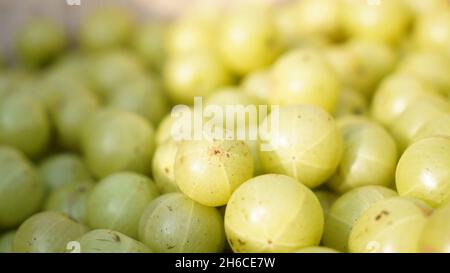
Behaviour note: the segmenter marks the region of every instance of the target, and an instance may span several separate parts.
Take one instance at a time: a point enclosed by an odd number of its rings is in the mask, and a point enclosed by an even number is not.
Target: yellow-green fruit
[[[36,214],[26,220],[17,230],[13,244],[13,252],[28,253],[61,253],[65,252],[68,243],[75,240],[89,230],[86,227],[60,213],[48,211]]]
[[[421,16],[431,14],[435,11],[439,11],[440,9],[444,9],[449,8],[449,4],[447,0],[429,0],[425,1],[421,0],[404,0],[405,4],[409,6],[409,7],[416,15],[417,16]]]
[[[296,104],[309,104],[321,107],[330,113],[334,112],[338,102],[341,88],[339,79],[336,73],[324,57],[316,51],[308,49],[299,49],[287,53],[278,59],[271,71],[269,102],[272,104],[289,105]]]
[[[269,97],[270,77],[269,78],[270,70],[258,70],[247,75],[242,81],[241,85],[241,89],[246,93],[255,98],[262,104],[268,104]]]
[[[450,56],[450,51],[449,47],[450,43],[450,4],[447,4],[447,9],[437,10],[426,15],[420,18],[416,26],[413,34],[413,38],[415,43],[418,48],[425,49],[435,50],[441,52]]]
[[[371,4],[366,0],[345,0],[342,15],[344,29],[349,36],[372,40],[390,43],[395,43],[401,40],[407,33],[411,20],[411,16],[409,8],[404,4],[403,0],[378,1],[379,4]]]
[[[131,35],[134,22],[131,14],[128,13],[126,9],[119,7],[108,7],[106,8],[98,9],[84,19],[80,27],[78,37],[81,47],[90,51],[99,51],[122,46],[129,42],[130,35]]]
[[[450,171],[449,167],[450,161],[450,137],[431,137],[419,141],[411,145],[404,153],[399,161],[396,173],[396,183],[397,189],[400,195],[414,197],[423,200],[432,206],[437,207],[450,201]]]
[[[155,132],[155,141],[157,146],[161,145],[162,144],[167,141],[172,139],[172,127],[176,121],[176,119],[172,117],[171,113],[169,113],[161,120]]]
[[[249,180],[237,189],[233,194],[227,206],[225,214],[225,230],[229,244],[234,252],[291,252],[304,247],[318,245],[322,234],[324,218],[319,201],[312,191],[294,179],[283,175],[269,174],[256,177]]]
[[[12,253],[12,247],[14,239],[16,232],[15,230],[7,232],[6,232],[1,235],[0,236],[0,253]]]
[[[228,200],[235,189],[244,182],[253,176],[253,160],[251,152],[245,142],[236,140],[205,140],[199,140],[183,141],[180,145],[177,152],[174,166],[176,182],[181,191],[194,200],[204,205],[217,207],[227,204]]]
[[[143,118],[135,114],[116,109],[106,109],[97,112],[86,125],[83,129],[82,136],[82,149],[87,165],[96,178],[101,178],[118,171],[132,171],[146,174],[150,172],[151,168],[151,161],[154,150],[154,131],[152,126]]]
[[[223,251],[225,239],[223,224],[223,219],[219,212],[216,208],[204,206],[192,200],[186,196],[180,193],[170,193],[161,196],[149,204],[145,210],[141,218],[139,228],[139,240],[144,243],[154,251],[160,253],[204,253],[219,252]]]
[[[444,205],[436,210],[435,210],[426,224],[422,233],[420,243],[420,249],[422,252],[441,253],[450,253],[450,232],[449,234],[450,226],[450,203]]]
[[[419,242],[422,231],[432,211],[431,208],[421,201],[404,197],[392,197],[378,202],[369,207],[356,221],[351,231],[348,243],[350,252],[355,253],[415,253],[419,251]]]
[[[448,114],[433,120],[431,120],[420,129],[417,133],[414,139],[414,143],[415,142],[422,139],[434,136],[446,136],[450,137],[450,114]]]
[[[25,153],[28,157],[35,158],[43,154],[49,142],[50,134],[50,122],[46,110],[42,104],[32,97],[24,94],[16,93],[8,96],[4,99],[0,101],[0,144],[13,146]]]
[[[175,180],[175,173],[174,168],[175,160],[178,149],[179,144],[173,140],[170,139],[157,146],[152,162],[152,171],[153,177],[157,186],[161,193],[178,192],[179,190]]]
[[[265,119],[261,125],[263,133],[260,136],[260,141],[264,149],[260,150],[260,158],[263,168],[266,173],[276,173],[288,175],[293,177],[310,188],[316,187],[324,183],[336,170],[341,159],[343,147],[341,134],[336,123],[328,113],[318,107],[305,105],[299,105],[295,106],[286,106],[272,111],[270,115]]]
[[[26,65],[33,67],[39,66],[47,64],[63,52],[67,44],[67,42],[64,30],[58,23],[48,20],[35,20],[27,23],[18,33],[17,46],[18,54],[21,61]]]
[[[324,190],[317,190],[319,191],[315,191],[314,193],[318,199],[321,205],[325,218],[326,220],[330,208],[337,199],[340,196],[335,193],[330,191]]]
[[[380,123],[385,126],[390,127],[395,119],[402,114],[409,105],[413,102],[428,96],[433,96],[437,93],[432,86],[415,77],[414,75],[405,73],[396,73],[383,80],[373,97],[371,105],[371,116]]]
[[[6,146],[0,146],[0,229],[12,228],[17,226],[34,213],[40,209],[44,197],[45,187],[33,165],[28,161],[24,155],[17,150]]]
[[[338,253],[340,252],[336,250],[331,248],[321,246],[317,246],[315,247],[308,247],[302,248],[296,251],[293,252],[295,253]]]
[[[111,175],[101,180],[95,187],[89,195],[87,203],[87,222],[90,228],[103,228],[115,230],[123,233],[137,239],[139,220],[144,210],[148,204],[160,194],[154,182],[147,177],[142,175],[130,172],[120,172]]]
[[[142,243],[131,238],[126,235],[116,231],[105,229],[97,229],[88,232],[76,240],[80,245],[79,253],[149,253],[152,251]]]
[[[83,224],[87,224],[86,217],[87,211],[86,206],[89,194],[94,186],[94,182],[88,180],[86,181],[74,181],[70,183],[63,185],[57,189],[50,193],[50,194],[46,201],[44,208],[45,210],[62,212],[71,218]]]
[[[322,239],[323,245],[334,248],[344,252],[348,251],[348,238],[355,222],[363,212],[377,202],[384,199],[397,196],[396,192],[385,187],[379,186],[364,186],[351,190],[340,197],[333,203],[325,220],[325,225]]]
[[[230,12],[225,17],[219,30],[218,39],[218,49],[221,57],[224,62],[231,70],[240,75],[244,75],[253,71],[266,67],[274,60],[281,50],[281,42],[272,16],[267,10],[256,8],[254,9],[246,9]]]
[[[344,143],[343,155],[339,166],[336,173],[327,183],[330,188],[339,193],[344,193],[352,189],[363,186],[372,185],[377,185],[389,187],[393,184],[398,156],[396,144],[392,136],[382,127],[375,123],[369,121],[364,123],[358,122],[347,122],[340,127]]]
[[[78,182],[87,181],[91,180],[91,175],[85,164],[79,156],[75,154],[67,153],[62,153],[46,158],[39,166],[39,172],[41,179],[44,183],[46,185],[47,191],[52,192],[58,189],[63,186],[72,182]]]
[[[435,51],[420,51],[414,52],[407,56],[399,65],[398,70],[402,72],[410,73],[419,79],[424,81],[433,87],[443,95],[450,96],[450,77],[448,77],[447,71],[450,71],[450,56],[445,55]]]
[[[161,87],[159,82],[151,78],[145,78],[143,79],[134,81],[120,85],[108,99],[108,105],[114,107],[141,115],[143,117],[153,125],[157,126],[159,122],[169,110],[169,103],[167,98]]]
[[[334,114],[335,117],[341,117],[351,115],[366,115],[369,109],[369,104],[366,97],[359,92],[358,92],[350,88],[346,88],[342,90],[338,104]]]
[[[301,37],[308,37],[313,38],[317,36],[323,38],[330,40],[338,40],[343,35],[342,30],[342,22],[340,14],[342,5],[340,1],[332,0],[304,0],[302,1],[298,1],[296,23]]]
[[[149,67],[156,71],[161,71],[166,58],[165,43],[167,28],[166,24],[157,22],[148,22],[143,25],[137,29],[132,39],[132,48],[140,58]]]
[[[390,128],[393,135],[397,142],[400,151],[404,151],[413,141],[422,128],[427,124],[436,120],[450,113],[450,104],[445,99],[435,96],[433,97],[422,98],[411,103],[399,117],[395,119]]]
[[[174,103],[179,103],[191,105],[193,104],[195,96],[207,96],[211,94],[219,88],[228,85],[231,81],[231,76],[229,72],[216,55],[211,52],[206,51],[197,50],[172,56],[168,59],[164,69],[164,83],[169,96]]]

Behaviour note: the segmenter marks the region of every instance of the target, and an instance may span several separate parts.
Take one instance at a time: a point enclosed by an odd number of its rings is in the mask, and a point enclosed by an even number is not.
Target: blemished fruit
[[[44,183],[46,187],[48,192],[52,192],[58,189],[63,186],[73,182],[77,182],[88,181],[92,179],[91,175],[87,167],[81,157],[76,154],[66,153],[62,153],[46,158],[39,166],[39,174],[41,179]]]
[[[135,114],[116,109],[104,109],[96,113],[86,124],[82,133],[82,149],[85,160],[90,170],[96,178],[101,178],[118,171],[132,171],[147,174],[151,171],[151,160],[154,150],[154,128],[145,119]]]
[[[422,233],[420,243],[420,249],[422,252],[437,253],[450,253],[450,232],[449,234],[450,226],[450,203],[448,203],[439,208],[433,212],[425,226]]]
[[[347,246],[350,233],[355,222],[363,212],[377,202],[384,199],[397,196],[397,194],[394,190],[380,186],[364,186],[352,190],[339,197],[332,205],[325,220],[324,233],[323,232],[322,243],[326,246],[331,247],[341,251],[348,251]]]
[[[15,236],[13,244],[13,252],[26,253],[60,253],[65,252],[68,243],[75,240],[89,230],[86,227],[60,213],[48,211],[36,214],[26,220],[18,229]]]
[[[13,231],[6,232],[0,235],[0,253],[12,253],[12,247],[14,239],[16,232],[15,230],[11,230]]]
[[[215,207],[225,205],[233,192],[238,186],[253,176],[253,158],[249,148],[244,141],[234,140],[212,140],[205,139],[199,140],[183,141],[179,146],[176,156],[174,168],[175,172],[175,180],[180,190],[188,196],[201,204]]]
[[[161,196],[151,202],[145,210],[140,220],[139,229],[139,239],[155,252],[172,253],[189,253],[220,252],[224,249],[225,236],[223,228],[223,219],[219,212],[216,208],[204,206],[192,200],[186,196],[180,193],[170,193]]]
[[[196,50],[185,53],[181,53],[173,56],[170,56],[165,65],[163,75],[165,87],[170,98],[175,103],[181,103],[189,105],[193,105],[195,96],[207,96],[211,94],[216,90],[231,83],[231,77],[230,73],[214,52]]]
[[[327,184],[330,188],[339,193],[344,193],[352,189],[363,186],[372,185],[377,185],[389,187],[393,184],[398,156],[396,144],[393,138],[384,128],[373,122],[348,122],[340,126],[344,144],[343,155],[339,166],[334,176],[330,178]]]
[[[105,229],[96,229],[86,233],[82,236],[76,240],[80,245],[79,249],[80,253],[149,253],[152,251],[142,243],[131,238],[126,235],[116,231]],[[77,249],[73,249],[72,251],[77,251]]]
[[[28,156],[34,158],[41,156],[44,152],[49,142],[50,134],[50,122],[46,110],[42,104],[32,97],[25,94],[15,93],[8,96],[0,101],[0,145],[8,145],[13,146],[20,150]]]
[[[225,230],[229,244],[234,252],[292,252],[303,247],[314,246],[319,244],[322,233],[324,219],[321,206],[317,198],[311,190],[294,179],[284,175],[269,174],[252,178],[240,186],[233,194],[226,208],[225,217]]]
[[[378,4],[371,4],[366,0],[343,0],[343,11],[342,16],[344,29],[347,34],[351,36],[366,39],[390,43],[394,44],[402,39],[407,34],[408,28],[411,22],[411,14],[409,9],[402,0],[377,1]]]
[[[295,253],[338,253],[340,252],[336,250],[331,248],[321,246],[317,246],[315,247],[308,247],[302,248],[296,251],[293,252]]]
[[[349,115],[366,115],[369,110],[369,104],[366,97],[362,94],[350,88],[346,88],[342,90],[339,101],[336,108],[334,115],[337,118]]]
[[[280,38],[278,35],[275,23],[272,16],[267,9],[255,7],[257,8],[247,8],[231,11],[226,14],[219,29],[217,45],[220,55],[225,64],[233,71],[237,74],[243,75],[268,66],[277,56],[280,52],[282,46]]]
[[[6,146],[0,146],[0,229],[13,228],[17,226],[34,213],[39,210],[44,197],[45,187],[32,163],[28,161],[24,155],[17,150]]]
[[[138,230],[139,220],[144,210],[148,204],[160,194],[154,182],[147,177],[139,174],[128,172],[120,172],[111,175],[103,179],[97,184],[89,195],[87,203],[87,222],[89,227],[96,228],[103,228],[115,230],[123,233],[133,238],[137,238]]]
[[[272,104],[289,105],[296,104],[311,104],[321,107],[332,114],[335,111],[338,101],[341,89],[340,82],[338,76],[332,67],[324,57],[317,51],[309,49],[298,49],[289,52],[279,58],[274,65],[271,71],[270,80],[269,102]]]
[[[155,183],[161,193],[178,192],[180,191],[176,183],[175,178],[174,166],[179,144],[173,140],[170,139],[157,146],[152,162],[152,173],[155,180]]]
[[[423,200],[435,208],[450,201],[450,171],[449,167],[450,161],[450,137],[432,137],[421,140],[411,145],[404,153],[399,161],[396,173],[396,186],[398,191],[401,196],[408,196],[417,198]]]
[[[126,9],[118,7],[109,7],[100,9],[87,16],[80,27],[78,37],[79,42],[82,48],[89,51],[99,51],[122,46],[129,42],[130,35],[132,32],[134,22],[131,14],[128,13]]]
[[[403,253],[414,253],[419,251],[419,242],[422,231],[432,211],[426,204],[418,200],[404,197],[393,197],[379,201],[368,208],[356,221],[351,231],[348,243],[349,251],[353,253],[357,252],[372,253],[394,253],[398,252]]]
[[[261,144],[267,146],[265,150],[260,150],[259,154],[262,166],[266,173],[277,173],[292,176],[302,183],[311,188],[317,187],[325,182],[336,170],[340,162],[343,148],[342,139],[341,134],[336,123],[328,113],[318,107],[307,105],[299,105],[295,106],[287,106],[279,108],[279,112],[272,111],[270,115],[264,120],[262,125],[269,130],[261,136]]]
[[[62,212],[71,218],[83,224],[87,223],[86,219],[87,209],[86,209],[88,197],[91,191],[94,187],[94,182],[88,180],[86,181],[74,181],[61,186],[50,193],[46,201],[44,208],[45,210]]]
[[[371,105],[371,116],[383,125],[388,127],[391,126],[395,119],[402,114],[409,105],[415,101],[428,96],[435,96],[437,93],[432,86],[426,83],[410,74],[404,73],[395,73],[385,78],[378,88],[373,97]]]
[[[18,34],[17,43],[17,52],[21,61],[27,66],[38,67],[47,64],[63,52],[67,44],[67,39],[65,35],[64,30],[57,22],[50,21],[50,20],[39,19],[37,20],[31,21],[24,25]]]

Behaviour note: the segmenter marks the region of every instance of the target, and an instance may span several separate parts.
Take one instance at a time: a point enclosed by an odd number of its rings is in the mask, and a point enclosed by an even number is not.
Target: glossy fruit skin
[[[161,71],[163,65],[166,57],[165,44],[167,25],[163,23],[155,22],[149,22],[139,27],[133,36],[132,41],[132,48],[140,58],[142,60],[146,63],[146,65],[155,71]]]
[[[385,126],[390,127],[395,119],[402,114],[409,105],[415,101],[428,96],[433,96],[437,94],[437,91],[432,86],[410,74],[404,73],[395,73],[385,78],[378,88],[373,97],[371,105],[371,117]]]
[[[252,178],[238,188],[233,194],[227,206],[225,214],[225,230],[228,241],[234,252],[289,252],[304,247],[317,245],[320,241],[323,228],[323,214],[319,201],[312,191],[292,178],[282,175],[269,174]]]
[[[156,79],[148,78],[123,84],[114,91],[108,99],[107,105],[114,107],[141,115],[154,126],[157,126],[159,122],[170,110],[168,100],[163,91],[160,83]]]
[[[330,113],[334,112],[338,102],[341,88],[338,76],[331,66],[323,56],[316,51],[308,49],[299,49],[287,53],[279,58],[274,65],[271,72],[269,102],[272,104],[289,105],[294,104],[310,104],[321,107]]]
[[[231,77],[230,73],[214,52],[197,50],[186,53],[181,53],[170,57],[165,64],[163,76],[165,87],[172,102],[190,105],[194,103],[194,96],[207,96],[211,94],[219,88],[228,85],[231,81]]]
[[[341,251],[348,251],[348,239],[353,226],[355,222],[362,213],[378,201],[397,196],[396,192],[388,188],[380,186],[364,186],[352,190],[339,197],[332,205],[325,220],[324,232],[323,234],[322,241],[325,246],[331,247]]]
[[[125,9],[118,7],[109,7],[100,9],[91,14],[86,17],[79,28],[78,39],[82,48],[89,51],[99,51],[112,48],[119,47],[127,43],[128,43],[134,22],[131,14],[127,13]]]
[[[419,141],[411,145],[404,153],[399,161],[396,173],[396,184],[399,194],[403,196],[408,196],[420,199],[426,202],[432,206],[437,207],[450,201],[450,185],[449,181],[450,175],[450,171],[448,167],[450,163],[450,137],[431,137]]]
[[[390,128],[392,134],[396,140],[400,151],[404,151],[409,146],[424,127],[428,124],[450,113],[450,103],[442,97],[434,96],[424,98],[413,102],[406,108],[404,112],[395,119]]]
[[[90,228],[101,228],[112,229],[123,233],[133,238],[137,238],[139,221],[142,214],[147,205],[160,194],[154,182],[147,177],[139,174],[128,172],[120,172],[111,175],[103,179],[97,184],[89,195],[87,203],[87,222]]]
[[[344,193],[352,189],[363,186],[372,185],[377,185],[390,187],[394,181],[396,165],[398,160],[398,153],[396,144],[394,139],[384,128],[373,122],[366,122],[362,123],[357,121],[355,122],[348,122],[340,126],[341,131],[344,143],[344,149],[341,161],[336,173],[327,183],[330,188],[339,193]]]
[[[349,251],[353,253],[363,252],[380,253],[414,253],[419,251],[419,241],[421,233],[429,215],[432,211],[432,209],[419,200],[402,197],[394,197],[382,200],[374,204],[365,211],[356,221],[350,234],[349,241]]]
[[[268,144],[272,151],[260,151],[259,155],[263,168],[266,173],[275,173],[288,175],[293,177],[310,188],[316,187],[324,183],[335,171],[338,166],[341,159],[343,147],[341,134],[334,120],[328,113],[317,107],[308,105],[282,106],[279,111],[278,128],[269,128],[268,136],[261,136],[261,143]],[[273,112],[261,123],[268,128],[267,123],[272,119]]]
[[[218,210],[215,208],[204,206],[192,200],[183,194],[179,193],[169,193],[159,197],[150,203],[145,210],[141,218],[139,228],[139,239],[154,251],[160,253],[201,253],[220,252],[224,249],[225,236],[223,228],[223,220]]]
[[[321,246],[318,246],[314,247],[308,247],[302,248],[294,252],[295,253],[338,253],[340,252],[336,250],[331,248]]]
[[[175,172],[174,170],[175,160],[178,149],[179,144],[173,140],[171,138],[165,142],[157,146],[152,162],[152,172],[156,185],[162,194],[180,191],[176,183],[175,178]]]
[[[35,158],[42,155],[48,144],[50,136],[50,127],[48,115],[43,105],[35,99],[25,94],[16,93],[10,95],[0,102],[0,144],[14,146],[31,158]]]
[[[137,115],[116,109],[104,109],[96,113],[83,129],[82,138],[82,149],[87,165],[95,177],[101,178],[118,171],[132,171],[145,174],[149,174],[151,167],[151,161],[154,149],[154,131],[152,126],[143,118]]]
[[[31,162],[21,153],[17,150],[13,148],[5,146],[0,146],[0,228],[4,229],[8,228],[12,228],[17,226],[34,213],[39,210],[44,197],[45,189],[44,185],[40,179],[38,174]]]
[[[185,194],[195,201],[207,206],[221,206],[226,204],[234,190],[241,184],[253,176],[253,158],[249,148],[243,141],[233,140],[210,140],[204,139],[200,140],[183,141],[179,146],[176,156],[174,168],[175,172],[175,180],[180,190]]]
[[[122,233],[116,231],[105,229],[96,229],[86,233],[76,240],[80,243],[80,252],[83,253],[151,253],[150,249],[142,243],[133,239]]]
[[[234,72],[239,75],[244,75],[253,71],[266,67],[276,58],[282,48],[281,41],[278,35],[275,23],[272,16],[267,10],[259,8],[249,9],[244,8],[241,10],[230,12],[226,15],[219,30],[218,39],[218,50],[221,57],[225,64]]]
[[[450,56],[450,50],[448,45],[450,44],[450,14],[449,7],[446,9],[438,10],[429,13],[420,18],[414,31],[413,38],[415,43],[418,48],[434,50],[441,52]]]
[[[422,252],[435,253],[450,253],[450,235],[448,231],[450,230],[450,203],[447,203],[439,208],[433,212],[425,226],[422,233],[420,243],[420,249]]]
[[[366,0],[344,0],[343,15],[342,16],[344,29],[348,35],[366,39],[385,42],[394,44],[407,34],[407,32],[411,19],[411,15],[407,6],[400,0],[383,1],[378,5],[369,5]]]
[[[46,185],[47,191],[52,192],[58,189],[63,186],[72,182],[76,182],[87,181],[92,179],[91,175],[87,167],[83,161],[78,155],[70,153],[62,153],[47,158],[39,164],[39,174],[41,179],[44,183]]]
[[[28,253],[60,253],[65,252],[67,243],[76,239],[89,230],[86,227],[67,217],[61,213],[48,211],[36,214],[26,220],[18,229],[13,244],[13,252]]]
[[[85,224],[87,223],[86,219],[87,209],[86,209],[88,197],[89,194],[94,187],[94,182],[88,180],[86,181],[75,181],[61,186],[57,189],[52,192],[48,197],[45,203],[44,209],[50,211],[56,211],[61,212],[80,223]]]
[[[17,52],[21,61],[26,65],[32,67],[38,67],[47,64],[60,54],[65,49],[67,42],[64,30],[60,25],[55,22],[47,20],[37,20],[26,23],[18,34],[17,43]]]
[[[6,232],[1,235],[0,236],[0,253],[12,253],[12,247],[16,231],[15,230],[11,230],[13,231]]]

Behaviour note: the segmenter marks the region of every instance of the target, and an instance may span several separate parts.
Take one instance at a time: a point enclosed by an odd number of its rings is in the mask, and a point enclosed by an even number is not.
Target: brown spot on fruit
[[[388,211],[384,210],[382,210],[377,216],[376,214],[375,220],[378,221],[384,216],[386,216],[390,214]]]

